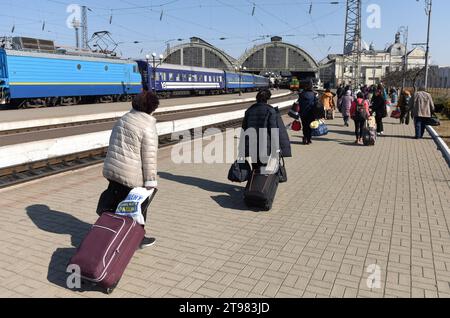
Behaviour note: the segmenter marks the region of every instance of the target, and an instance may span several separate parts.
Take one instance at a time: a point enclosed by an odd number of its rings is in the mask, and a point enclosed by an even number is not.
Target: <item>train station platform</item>
[[[344,128],[340,118],[328,122],[330,133],[326,136],[313,139],[313,145],[302,146],[299,133],[290,131],[294,157],[286,160],[289,181],[279,186],[273,209],[269,212],[258,213],[249,210],[242,201],[242,185],[231,184],[227,179],[228,164],[174,164],[171,159],[171,148],[163,148],[159,153],[159,191],[149,210],[147,233],[158,240],[153,246],[137,251],[114,294],[107,296],[97,291],[73,291],[66,288],[66,264],[96,218],[95,210],[98,198],[107,185],[101,174],[101,165],[32,182],[0,191],[0,283],[0,297],[446,297],[450,297],[450,169],[432,139],[413,140],[413,126],[402,126],[387,119],[384,137],[379,138],[375,147],[354,146],[353,128]]]

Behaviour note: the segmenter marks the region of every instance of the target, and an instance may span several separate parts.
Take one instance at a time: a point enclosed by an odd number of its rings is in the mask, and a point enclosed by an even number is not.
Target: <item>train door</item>
[[[132,66],[129,64],[124,64],[125,71],[124,72],[124,81],[125,79],[124,86],[124,94],[128,94],[131,88],[131,84],[132,80],[131,74]]]

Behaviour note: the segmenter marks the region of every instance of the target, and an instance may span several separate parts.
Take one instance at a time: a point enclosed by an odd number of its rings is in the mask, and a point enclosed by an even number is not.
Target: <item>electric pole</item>
[[[403,91],[406,85],[406,76],[408,68],[408,41],[409,31],[409,27],[402,27],[401,29],[404,33],[405,50],[404,54],[403,69],[402,89],[402,91]]]
[[[74,18],[72,21],[72,25],[75,30],[76,44],[76,48],[79,49],[80,47],[79,35],[80,21]]]
[[[88,31],[87,12],[88,8],[86,6],[82,6],[82,15],[81,19],[82,19],[81,23],[82,31],[82,48],[84,49],[88,49]]]
[[[341,83],[346,82],[347,85],[350,80],[353,87],[358,87],[361,78],[360,73],[361,49],[361,23],[362,9],[361,0],[347,0],[346,16],[345,35],[344,40],[343,59],[341,77]]]
[[[426,13],[428,17],[428,21],[427,38],[426,52],[425,63],[425,89],[429,88],[428,87],[428,83],[429,65],[429,55],[430,47],[429,49],[430,37],[431,22],[432,6],[432,0],[425,0],[426,2]]]

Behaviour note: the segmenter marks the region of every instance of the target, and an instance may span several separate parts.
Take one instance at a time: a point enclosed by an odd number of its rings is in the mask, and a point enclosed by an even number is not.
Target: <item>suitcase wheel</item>
[[[109,287],[105,289],[105,293],[109,295],[113,293],[113,292],[117,286],[119,282],[116,282],[115,284],[110,287]]]
[[[106,288],[106,289],[105,291],[107,295],[112,294],[113,290],[114,292],[114,287],[108,287],[110,288]]]

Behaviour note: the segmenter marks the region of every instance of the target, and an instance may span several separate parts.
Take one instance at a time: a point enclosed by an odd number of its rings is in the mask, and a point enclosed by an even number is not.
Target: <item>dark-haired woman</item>
[[[248,134],[249,138],[244,137],[245,140],[241,139],[243,143],[240,147],[245,147],[245,149],[239,149],[242,157],[245,150],[245,157],[250,157],[252,160],[253,168],[258,169],[268,164],[267,160],[270,155],[275,155],[276,151],[281,150],[284,157],[291,157],[290,141],[284,125],[281,120],[279,112],[267,103],[271,96],[270,90],[265,89],[257,93],[256,99],[257,103],[253,105],[246,111],[242,126],[243,132]],[[280,149],[272,149],[272,138],[271,134],[275,131],[278,132],[278,145]],[[261,133],[265,133],[267,138],[260,138]],[[260,154],[267,154],[267,158],[262,158]],[[248,129],[251,129],[255,132],[254,136]],[[252,136],[257,138],[250,138]]]
[[[119,203],[124,200],[132,189],[138,187],[144,187],[149,190],[157,187],[157,160],[158,138],[156,127],[156,119],[151,115],[159,107],[159,100],[155,95],[149,92],[144,92],[134,98],[132,105],[133,109],[118,120],[113,129],[111,134],[109,146],[103,169],[103,175],[109,182],[108,188],[101,197],[97,209],[97,214],[107,211],[115,211]],[[156,239],[145,237],[141,244],[141,248],[152,245]],[[148,204],[148,199],[140,206],[145,220],[146,220]]]

